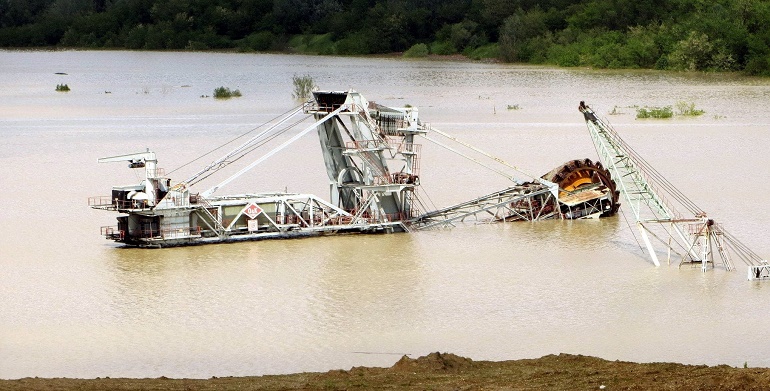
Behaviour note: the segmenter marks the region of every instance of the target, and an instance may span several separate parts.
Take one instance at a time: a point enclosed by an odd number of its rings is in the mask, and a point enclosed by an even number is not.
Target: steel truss
[[[663,245],[670,265],[674,254],[679,259],[678,266],[688,263],[700,263],[703,271],[715,266],[715,260],[719,261],[726,271],[735,269],[728,249],[732,249],[736,256],[749,266],[763,264],[761,258],[731,235],[679,191],[630,147],[608,123],[597,117],[593,110],[581,102],[580,110],[584,115],[589,133],[601,161],[611,174],[626,202],[624,209],[632,214],[650,258],[655,266],[661,266],[653,240]],[[685,216],[676,209],[675,205],[686,210],[690,217]]]
[[[428,229],[452,226],[454,222],[462,222],[469,218],[479,221],[490,222],[521,221],[532,221],[553,218],[559,211],[553,206],[557,203],[552,192],[547,186],[536,184],[526,184],[515,186],[468,201],[424,214],[408,222],[415,228],[423,230]]]

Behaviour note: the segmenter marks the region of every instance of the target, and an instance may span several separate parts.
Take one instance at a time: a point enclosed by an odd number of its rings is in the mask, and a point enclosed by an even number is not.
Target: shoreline
[[[200,50],[174,49],[131,49],[118,47],[109,48],[72,47],[50,46],[40,46],[38,47],[0,47],[0,52],[5,51],[27,51],[32,52],[39,51],[43,52],[92,51],[96,52],[100,51],[109,52],[148,52],[171,53],[212,53],[235,54],[262,54],[285,55],[295,55],[325,57],[377,58],[407,59],[442,61],[474,62],[483,63],[506,63],[496,58],[492,58],[474,59],[459,53],[446,55],[432,54],[419,57],[403,57],[404,52],[397,52],[373,54],[352,55],[338,54],[329,55],[312,52],[305,52],[292,50],[280,51],[245,51],[235,48]],[[508,64],[523,65],[539,65],[557,68],[565,68],[557,65],[543,64],[537,64],[521,62],[513,62]]]
[[[0,390],[94,390],[109,389],[132,390],[210,390],[233,389],[257,390],[374,389],[418,390],[493,389],[520,390],[628,389],[639,390],[675,389],[680,390],[765,390],[770,388],[770,368],[737,368],[726,365],[713,366],[672,363],[639,363],[607,360],[595,357],[569,354],[549,355],[540,358],[503,361],[478,361],[448,353],[433,353],[414,359],[404,356],[389,368],[371,367],[354,367],[349,370],[332,370],[327,372],[237,377],[214,377],[207,379],[174,379],[163,377],[151,379],[117,378],[78,379],[68,378],[26,378],[0,381]]]
[[[186,50],[182,49],[162,49],[152,50],[142,49],[108,48],[69,47],[47,46],[39,47],[0,47],[0,52],[75,52],[79,51],[88,52],[132,52],[187,53],[250,54],[285,55],[350,58],[367,58],[412,61],[451,62],[486,64],[513,65],[513,66],[560,70],[587,70],[613,73],[622,72],[650,72],[667,74],[688,75],[710,74],[724,76],[733,76],[766,80],[770,76],[752,75],[747,75],[739,71],[689,71],[663,70],[651,68],[600,68],[585,66],[566,67],[553,64],[520,62],[505,62],[495,58],[474,59],[461,54],[442,55],[432,54],[422,57],[404,57],[402,52],[396,52],[380,54],[352,55],[330,55],[307,52],[291,51],[241,51],[237,49]]]

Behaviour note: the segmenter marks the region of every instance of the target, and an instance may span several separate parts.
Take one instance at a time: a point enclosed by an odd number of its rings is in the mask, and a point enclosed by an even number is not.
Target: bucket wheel
[[[576,193],[588,188],[592,188],[603,187],[609,190],[611,204],[611,208],[602,214],[601,217],[607,217],[616,213],[620,205],[619,200],[620,193],[616,188],[616,183],[612,180],[610,172],[599,162],[594,162],[588,158],[568,161],[542,177],[544,179],[555,183],[559,185],[560,191],[559,197],[562,198],[570,194]]]

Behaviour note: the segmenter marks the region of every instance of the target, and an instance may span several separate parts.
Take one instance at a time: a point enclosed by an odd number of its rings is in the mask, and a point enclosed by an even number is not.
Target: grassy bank
[[[0,380],[0,390],[220,390],[228,389],[255,390],[362,390],[380,389],[403,390],[464,390],[469,389],[516,390],[767,390],[770,386],[770,368],[736,368],[724,365],[712,367],[701,365],[696,366],[671,363],[636,363],[605,360],[586,356],[562,354],[545,356],[541,358],[497,362],[476,361],[451,354],[433,353],[416,359],[403,357],[390,368],[355,367],[349,370],[335,370],[324,373],[305,373],[285,375],[250,377],[232,377],[204,379],[170,379],[163,377],[155,379],[51,379],[29,378],[14,380]]]

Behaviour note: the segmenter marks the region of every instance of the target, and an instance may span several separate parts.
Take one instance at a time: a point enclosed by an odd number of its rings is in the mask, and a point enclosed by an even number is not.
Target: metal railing
[[[166,176],[165,169],[163,168],[155,168],[154,170],[149,172],[149,176],[152,178],[162,178]]]
[[[330,113],[340,108],[341,107],[346,105],[345,103],[328,105],[320,105],[316,102],[310,102],[303,105],[303,114],[309,114],[315,112],[326,113]],[[355,109],[356,105],[354,104],[350,104],[350,112],[356,111]]]
[[[106,207],[115,206],[111,197],[109,196],[93,196],[88,198],[88,207]]]
[[[150,206],[147,200],[127,200],[113,199],[109,196],[95,196],[88,198],[88,206],[94,208],[113,210],[132,210],[150,209]]]
[[[138,229],[130,231],[127,235],[125,230],[121,230],[116,226],[102,226],[99,233],[107,239],[119,241],[125,241],[127,236],[133,239],[171,239],[201,236],[201,226],[191,227],[172,227],[160,229]]]
[[[356,211],[347,211],[352,215],[341,215],[330,217],[325,217],[321,214],[316,214],[312,220],[307,215],[303,216],[292,214],[285,214],[280,225],[298,225],[301,227],[305,227],[316,226],[345,225],[362,225],[384,223],[391,222],[404,221],[408,219],[408,215],[404,213],[383,214],[378,217],[366,213],[361,216],[356,217]],[[276,217],[275,221],[281,220]]]
[[[691,236],[696,235],[704,235],[709,233],[714,234],[720,235],[723,233],[722,224],[720,223],[716,223],[712,221],[711,223],[706,222],[700,223],[691,224],[687,224],[688,232]]]
[[[195,227],[166,228],[160,229],[160,234],[161,238],[166,239],[184,238],[194,236],[200,236],[201,232],[201,226],[197,226]]]
[[[118,230],[118,226],[102,226],[99,233],[107,239],[116,240],[122,240],[126,233],[122,230]]]

